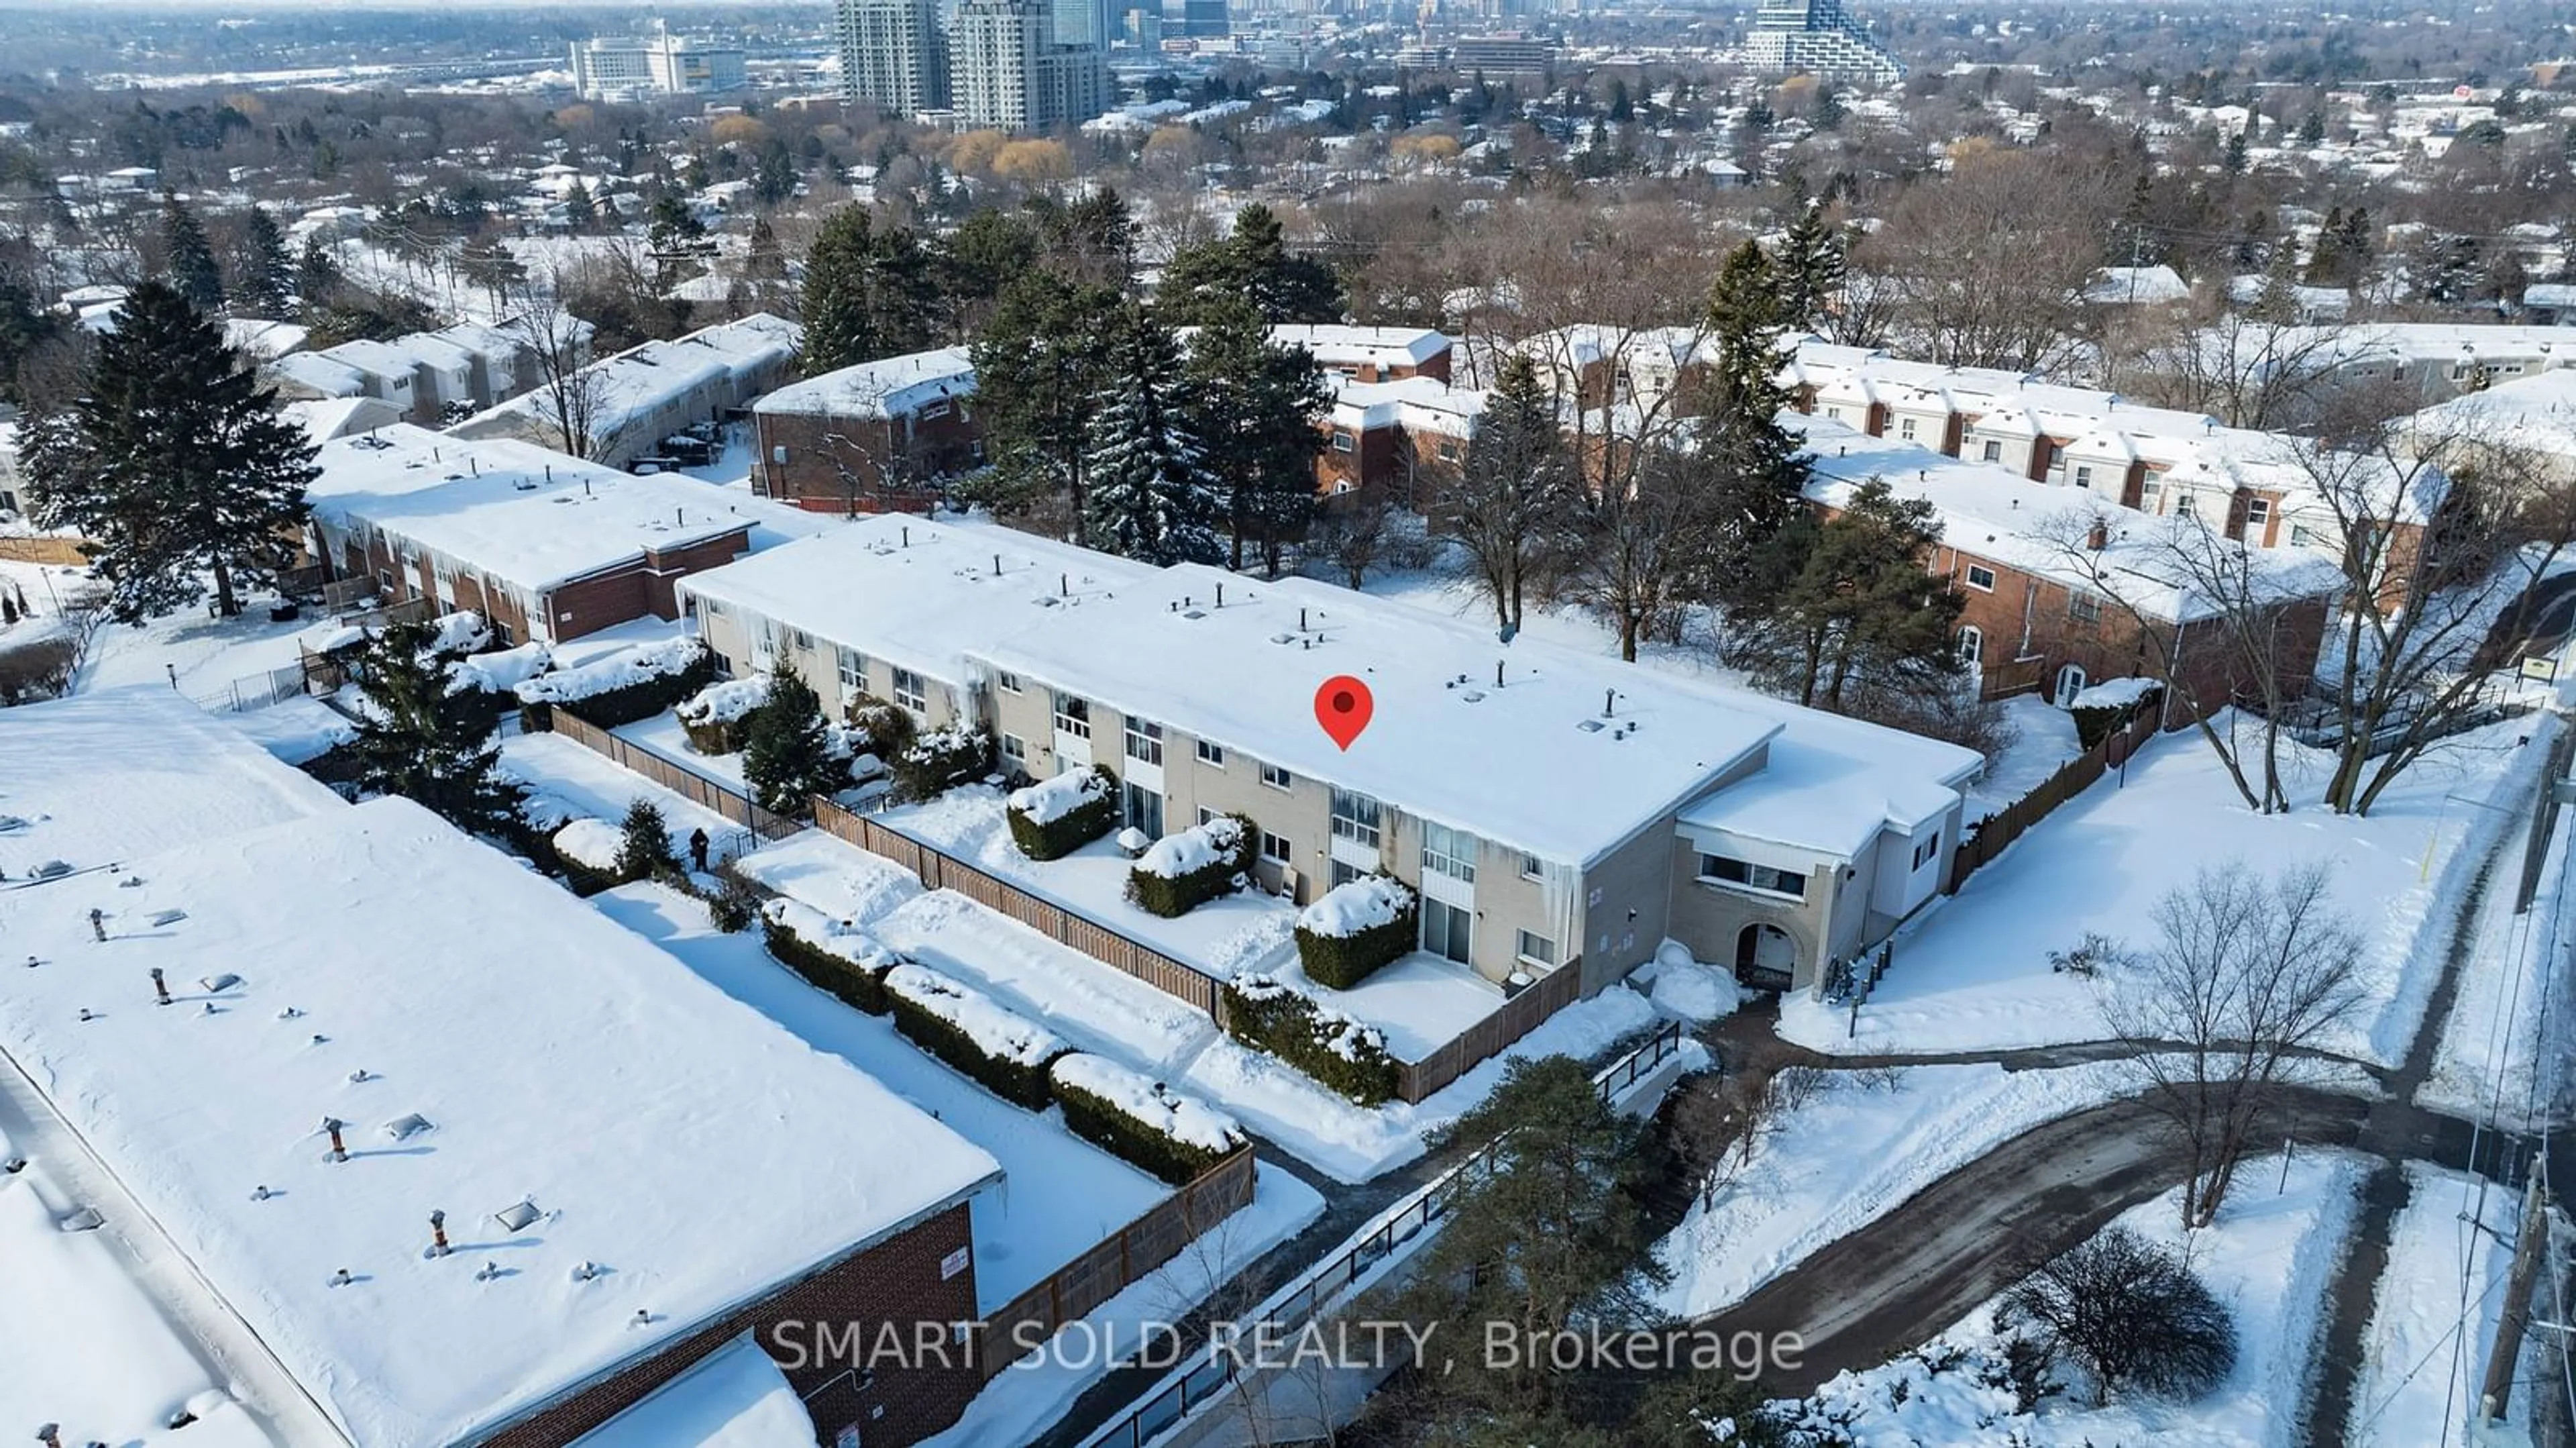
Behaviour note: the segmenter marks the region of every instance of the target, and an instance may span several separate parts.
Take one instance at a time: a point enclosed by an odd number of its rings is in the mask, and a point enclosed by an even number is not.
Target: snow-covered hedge
[[[1031,860],[1054,860],[1105,834],[1117,820],[1118,780],[1105,768],[1096,764],[1087,770],[1075,770],[1010,793],[1005,814],[1015,843]]]
[[[617,824],[586,816],[568,819],[543,837],[569,887],[578,895],[593,895],[618,883],[617,860],[623,836]]]
[[[1165,919],[1182,915],[1197,905],[1246,886],[1258,833],[1252,821],[1241,815],[1223,815],[1150,844],[1131,869],[1126,891],[1128,901]]]
[[[1399,1065],[1386,1049],[1383,1033],[1334,1011],[1269,976],[1255,973],[1236,977],[1222,988],[1226,1031],[1237,1040],[1276,1056],[1360,1105],[1373,1106],[1396,1097],[1399,1086]]]
[[[481,613],[465,610],[442,615],[431,621],[428,651],[438,657],[452,659],[482,652],[491,645],[491,629]]]
[[[2101,681],[2078,692],[2069,704],[2081,747],[2089,750],[2162,699],[2162,686],[2155,680],[2131,677]]]
[[[767,701],[773,676],[764,673],[710,684],[678,706],[676,715],[692,747],[705,754],[722,755],[740,752],[745,745],[751,716]]]
[[[1179,1186],[1197,1178],[1247,1143],[1245,1133],[1233,1118],[1120,1063],[1101,1056],[1077,1053],[1060,1057],[1049,1072],[1068,1128],[1155,1176]]]
[[[851,701],[846,710],[848,721],[843,731],[854,754],[873,755],[881,759],[897,758],[913,742],[917,727],[911,713],[890,702],[869,696]]]
[[[1328,891],[1301,911],[1294,930],[1302,966],[1310,979],[1333,989],[1350,989],[1378,969],[1414,949],[1418,930],[1418,898],[1408,886],[1390,876],[1369,874]]]
[[[882,979],[897,1029],[935,1056],[1010,1101],[1034,1111],[1045,1109],[1052,1097],[1048,1068],[1071,1048],[1061,1037],[996,1003],[971,987],[918,965],[904,964],[889,969]]]
[[[515,696],[519,687],[546,671],[551,661],[551,649],[541,641],[533,641],[509,649],[484,653],[452,661],[446,670],[450,694],[472,690]]]
[[[912,743],[893,756],[893,772],[896,799],[903,802],[925,802],[957,785],[985,775],[992,755],[989,737],[970,723],[958,722],[916,737]]]
[[[671,708],[716,677],[717,658],[695,637],[679,636],[620,651],[577,668],[542,673],[516,686],[517,697],[536,714],[558,704],[571,706],[587,721],[605,728],[641,721]]]
[[[763,910],[764,937],[770,953],[816,987],[867,1013],[884,1015],[889,1008],[884,982],[887,972],[906,960],[854,926],[790,898],[770,900]]]

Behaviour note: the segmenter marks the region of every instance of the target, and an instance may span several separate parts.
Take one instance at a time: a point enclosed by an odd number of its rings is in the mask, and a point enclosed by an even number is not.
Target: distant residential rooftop
[[[960,346],[937,349],[857,364],[786,385],[758,399],[753,410],[764,415],[802,415],[883,419],[911,414],[936,400],[973,397],[977,381],[968,348]]]

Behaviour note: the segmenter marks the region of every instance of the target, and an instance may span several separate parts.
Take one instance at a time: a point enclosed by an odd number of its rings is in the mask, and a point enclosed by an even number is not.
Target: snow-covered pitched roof
[[[137,686],[12,708],[0,722],[0,869],[14,882],[53,859],[87,869],[344,808],[337,795],[305,774],[277,763],[252,740],[166,686]]]
[[[189,1260],[215,1296],[250,1327],[359,1448],[463,1442],[951,1204],[998,1174],[992,1157],[840,1060],[817,1052],[642,939],[406,800],[386,798],[136,862],[136,888],[103,873],[0,894],[0,933],[47,964],[15,973],[0,1007],[0,1041]],[[427,1256],[431,1211],[444,1211],[452,1255]],[[341,1119],[348,1161],[330,1160],[324,1118]],[[150,968],[163,969],[177,1004],[154,1007]],[[111,938],[93,942],[86,916],[102,908]],[[515,1225],[497,1215],[524,1202],[536,1216]]]
[[[772,550],[679,580],[679,590],[806,631],[819,639],[954,684],[967,681],[970,654],[1045,610],[1085,611],[1114,593],[1147,586],[1158,574],[1149,566],[988,523],[886,514],[857,518],[819,538]]]
[[[277,358],[267,364],[270,372],[323,396],[348,397],[365,394],[366,378],[358,369],[333,357],[318,353],[299,352]]]
[[[2562,456],[2576,456],[2576,370],[2561,368],[2511,380],[2437,404],[2415,415],[2413,430],[2428,437],[2456,436],[2490,446],[2517,446]]]
[[[857,364],[784,386],[760,398],[752,409],[759,414],[862,418],[881,420],[910,415],[935,401],[973,396],[977,381],[968,348],[959,345]]]
[[[2097,269],[2082,295],[2084,302],[2100,305],[2157,305],[2189,300],[2190,285],[2169,265],[2158,264],[2144,267],[2109,267]]]
[[[1486,392],[1452,386],[1435,377],[1416,376],[1375,383],[1337,379],[1331,416],[1337,425],[1362,430],[1396,425],[1463,438],[1471,435],[1485,405]]]
[[[812,1448],[816,1431],[804,1404],[774,1362],[748,1333],[712,1353],[616,1417],[572,1442],[572,1448]]]
[[[757,520],[738,500],[686,477],[631,475],[509,438],[462,439],[402,424],[323,444],[316,460],[322,471],[307,491],[316,516],[344,527],[363,522],[527,590],[540,590],[637,561],[649,550],[672,550],[751,528]]]
[[[1278,324],[1269,328],[1272,341],[1280,345],[1303,347],[1326,369],[1367,366],[1383,368],[1422,366],[1450,349],[1450,340],[1437,330],[1396,327],[1371,327],[1340,325]]]
[[[410,380],[414,373],[414,357],[393,344],[360,337],[322,350],[318,355],[364,373],[391,379]]]
[[[308,328],[292,322],[234,318],[225,321],[226,343],[258,360],[274,359],[295,351],[303,345],[309,334]]]
[[[767,368],[791,361],[802,343],[799,325],[762,312],[737,320],[706,328],[671,341],[651,341],[587,365],[583,373],[601,378],[591,431],[599,439],[613,438],[695,390],[719,383],[738,384]],[[458,426],[466,430],[506,414],[551,426],[548,392],[544,389],[502,403]]]

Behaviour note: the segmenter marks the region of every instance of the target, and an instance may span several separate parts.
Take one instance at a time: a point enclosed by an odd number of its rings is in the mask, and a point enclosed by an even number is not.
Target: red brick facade
[[[392,602],[435,597],[441,606],[480,612],[514,645],[537,636],[561,642],[648,615],[668,620],[679,618],[676,579],[730,562],[748,552],[748,524],[742,529],[670,550],[648,549],[639,561],[555,587],[531,602],[552,609],[552,620],[538,619],[534,630],[520,603],[506,587],[486,587],[484,576],[463,569],[443,580],[437,576],[432,558],[425,553],[407,564],[399,562],[381,531],[363,551],[354,539],[343,537],[336,555],[326,552],[320,561],[337,569],[342,577],[374,577]]]
[[[962,401],[936,403],[921,413],[893,419],[754,412],[755,459],[753,477],[755,492],[813,511],[865,513],[927,510],[938,496],[937,482],[982,463],[983,431],[970,406]]]
[[[607,1421],[748,1329],[806,1403],[824,1445],[852,1429],[863,1448],[901,1448],[953,1424],[985,1380],[950,1327],[978,1319],[968,1206],[961,1202],[902,1232],[730,1314],[638,1361],[549,1403],[479,1440],[489,1448],[558,1448]],[[944,1369],[916,1350],[916,1324],[933,1324],[955,1362]],[[907,1351],[902,1365],[888,1352],[870,1352],[899,1341]],[[963,1253],[966,1265],[952,1276],[943,1276],[943,1264]]]

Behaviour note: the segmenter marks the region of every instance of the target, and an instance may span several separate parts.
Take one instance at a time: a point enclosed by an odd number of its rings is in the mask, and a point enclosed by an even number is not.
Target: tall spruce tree
[[[225,294],[220,268],[204,226],[191,208],[173,193],[165,192],[161,222],[161,240],[165,272],[174,288],[192,305],[211,314],[224,306]]]
[[[275,320],[287,317],[294,278],[294,266],[274,217],[263,207],[253,206],[243,218],[235,282],[231,288],[231,303],[236,316]]]
[[[1739,649],[1769,686],[1806,704],[1845,713],[1872,693],[1910,694],[1952,681],[1956,668],[1954,630],[1965,599],[1948,580],[1923,566],[1943,533],[1937,512],[1928,500],[1899,498],[1881,477],[1864,481],[1834,516],[1817,525],[1798,570],[1739,635]]]
[[[1275,344],[1262,317],[1248,299],[1237,297],[1209,310],[1191,345],[1187,366],[1189,423],[1226,495],[1231,567],[1242,569],[1247,544],[1258,548],[1268,570],[1277,573],[1284,544],[1302,538],[1315,509],[1315,461],[1324,441],[1314,422],[1332,402],[1320,368],[1306,349]]]
[[[1328,323],[1338,320],[1343,310],[1342,287],[1331,269],[1312,257],[1289,252],[1279,218],[1268,207],[1255,203],[1238,212],[1229,237],[1183,248],[1174,255],[1157,290],[1157,303],[1167,321],[1180,326],[1203,325],[1214,310],[1232,299],[1247,299],[1267,323]]]
[[[293,288],[302,309],[308,315],[330,305],[344,284],[344,275],[332,254],[317,234],[308,237],[298,257],[294,271]]]
[[[500,743],[472,692],[450,689],[450,659],[435,650],[433,627],[426,622],[392,625],[370,636],[360,653],[355,670],[359,687],[372,707],[364,712],[351,745],[362,791],[407,797],[470,833],[506,837],[521,821],[522,791],[499,774]]]
[[[1514,352],[1503,364],[1455,478],[1443,480],[1433,499],[1432,518],[1439,530],[1456,539],[1468,556],[1504,630],[1516,631],[1520,627],[1531,580],[1572,518],[1579,490],[1561,428],[1557,400],[1525,354]]]
[[[1758,245],[1747,240],[1726,257],[1712,292],[1706,331],[1712,356],[1701,445],[1712,461],[1713,481],[1723,501],[1717,576],[1719,601],[1732,609],[1754,605],[1786,570],[1763,556],[1801,507],[1809,466],[1794,437],[1778,420],[1790,399],[1778,380],[1782,290],[1777,272]]]
[[[759,805],[775,813],[798,818],[807,816],[812,795],[834,793],[847,779],[847,769],[834,759],[819,695],[783,656],[772,674],[768,696],[748,721],[742,769]]]
[[[221,325],[165,283],[148,281],[135,288],[121,308],[116,329],[99,338],[83,378],[83,393],[68,409],[31,416],[25,424],[25,459],[35,516],[44,525],[69,528],[89,539],[99,576],[109,584],[108,609],[118,621],[135,622],[196,604],[211,572],[220,613],[237,614],[241,589],[270,581],[291,557],[294,536],[306,516],[305,489],[316,475],[315,448],[303,429],[277,416],[275,391],[261,384],[246,358],[226,344]]]
[[[1216,527],[1227,505],[1190,424],[1188,390],[1178,342],[1171,330],[1132,303],[1117,318],[1084,452],[1090,483],[1083,518],[1090,545],[1156,565],[1184,562],[1215,563],[1226,557]]]
[[[1782,320],[1787,326],[1809,331],[1821,330],[1828,318],[1830,305],[1840,291],[1846,275],[1842,242],[1827,219],[1821,201],[1811,201],[1786,231],[1776,265],[1780,277]]]
[[[932,268],[914,233],[907,228],[875,225],[865,207],[849,204],[827,215],[808,254],[801,315],[805,329],[804,364],[809,376],[928,347],[934,335],[939,310]]]
[[[581,179],[576,178],[563,197],[567,227],[575,234],[586,234],[596,226],[598,221],[597,203],[591,191]]]
[[[1005,286],[990,319],[969,353],[977,374],[977,405],[996,466],[981,486],[981,500],[1004,512],[1027,512],[1048,499],[1062,499],[1077,527],[1086,510],[1089,426],[1095,402],[1107,379],[1108,346],[1123,305],[1116,290],[1071,279],[1048,268],[1028,271]]]

